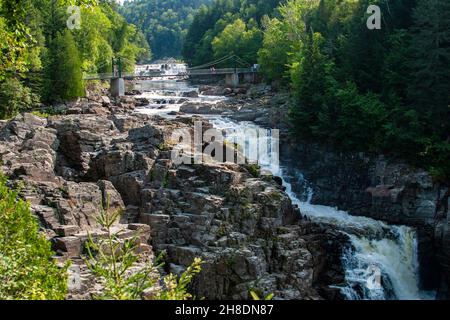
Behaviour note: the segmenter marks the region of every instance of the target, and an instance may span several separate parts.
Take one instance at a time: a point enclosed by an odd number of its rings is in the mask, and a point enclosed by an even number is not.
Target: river
[[[281,158],[280,163],[276,165],[260,162],[261,169],[270,172],[274,175],[282,178],[284,186],[294,205],[299,207],[302,214],[308,216],[311,220],[330,225],[349,237],[349,245],[345,249],[341,258],[342,264],[345,271],[345,283],[332,286],[339,289],[344,298],[350,300],[411,300],[432,299],[432,294],[419,291],[419,273],[417,236],[414,229],[404,226],[394,226],[370,218],[355,216],[331,207],[310,204],[314,188],[304,178],[301,172],[293,167],[290,160]],[[168,81],[161,80],[157,81],[141,81],[135,84],[135,89],[143,92],[142,96],[149,100],[151,104],[136,111],[141,113],[168,117],[179,110],[182,101],[188,100],[193,102],[214,103],[225,100],[225,97],[209,96],[201,96],[194,98],[187,98],[185,93],[194,91],[199,89],[187,82],[174,80]],[[209,120],[218,129],[242,133],[247,129],[261,129],[256,124],[248,122],[237,122],[221,116],[210,116]],[[298,185],[309,186],[305,188],[297,188]],[[272,138],[268,136],[268,144]],[[279,148],[284,148],[282,143]]]

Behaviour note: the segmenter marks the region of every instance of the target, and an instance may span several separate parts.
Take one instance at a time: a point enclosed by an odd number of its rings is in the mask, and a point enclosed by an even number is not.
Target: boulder
[[[103,206],[105,209],[109,209],[115,211],[121,211],[125,210],[125,206],[121,196],[112,183],[112,182],[104,180],[101,180],[97,182],[97,184],[100,189],[102,193],[102,202]]]
[[[188,92],[183,92],[182,97],[191,98],[198,98],[199,96],[198,91],[190,91]]]
[[[70,237],[55,238],[53,244],[53,250],[54,250],[61,253],[67,257],[68,258],[75,258],[80,257],[80,256],[82,252],[82,247],[80,238],[73,236],[68,236]]]
[[[101,102],[104,107],[108,107],[107,106],[111,105],[111,101],[109,97],[107,96],[102,96],[101,98]]]
[[[58,236],[63,237],[70,237],[76,235],[78,232],[79,234],[80,229],[78,226],[72,225],[64,225],[57,227],[55,231]]]

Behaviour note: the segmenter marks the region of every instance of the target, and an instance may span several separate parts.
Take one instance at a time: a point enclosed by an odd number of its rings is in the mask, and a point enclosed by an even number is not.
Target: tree
[[[0,0],[0,33],[2,54],[0,58],[0,85],[5,82],[12,83],[12,78],[17,79],[21,85],[32,90],[33,94],[43,95],[45,101],[68,99],[84,95],[79,75],[84,72],[92,74],[106,72],[110,72],[112,56],[122,57],[127,71],[133,69],[136,60],[144,61],[150,59],[150,49],[142,33],[136,27],[131,25],[116,11],[114,3],[109,1],[81,0]],[[82,22],[80,30],[72,30],[73,41],[66,36],[68,14],[66,10],[68,5],[81,5]],[[13,93],[4,93],[4,97]]]
[[[4,82],[0,84],[0,119],[9,118],[15,116],[19,112],[24,111],[31,108],[38,103],[38,99],[37,95],[33,94],[30,88],[25,87],[17,78],[7,78]]]
[[[288,82],[288,71],[289,57],[287,53],[290,52],[291,44],[287,36],[286,25],[276,18],[270,19],[268,17],[264,24],[264,34],[262,47],[258,52],[258,62],[261,66],[261,70],[267,80],[272,81],[281,81],[284,83]]]
[[[84,96],[84,88],[81,63],[78,50],[73,37],[69,30],[66,30],[62,33],[58,33],[56,38],[51,42],[47,58],[46,73],[47,77],[46,82],[46,96],[47,100],[66,100]]]
[[[224,30],[212,41],[212,46],[215,60],[228,55],[233,54],[238,56],[248,63],[252,63],[256,62],[257,54],[262,38],[262,32],[255,26],[247,26],[245,22],[241,19],[237,19],[232,23],[226,26]]]
[[[441,137],[450,141],[450,110],[449,106],[450,102],[450,2],[445,0],[419,0],[416,8],[414,11],[414,22],[411,46],[412,57],[410,62],[413,70],[409,92],[409,96],[412,103],[421,113],[429,117],[430,123]]]
[[[0,57],[0,82],[4,80],[8,74],[10,76],[23,75],[28,69],[30,49],[36,44],[36,31],[31,28],[37,26],[29,23],[34,21],[33,13],[37,13],[33,9],[38,8],[43,11],[47,9],[50,4],[66,6],[70,4],[80,5],[84,7],[91,7],[97,5],[97,0],[38,0],[34,1],[26,0],[0,0],[0,39],[2,39],[0,46],[2,53]]]
[[[0,300],[23,300],[27,299],[44,300],[64,300],[67,290],[67,278],[66,267],[59,268],[53,258],[54,253],[50,250],[50,244],[40,232],[38,222],[30,211],[29,204],[19,198],[17,190],[12,190],[6,186],[7,179],[0,173]]]
[[[169,57],[180,58],[184,41],[188,28],[194,20],[194,15],[202,4],[209,4],[212,0],[137,0],[133,1],[126,1],[119,11],[125,16],[128,22],[140,27],[152,49],[155,58],[158,59]]]
[[[183,49],[183,56],[188,63],[192,65],[198,65],[212,61],[216,54],[213,50],[212,43],[215,39],[225,35],[223,33],[228,26],[232,25],[235,30],[243,27],[236,24],[238,19],[247,25],[247,36],[250,40],[253,38],[258,41],[250,41],[252,48],[244,52],[247,62],[256,62],[257,58],[256,53],[262,45],[262,35],[260,29],[261,21],[265,15],[273,15],[278,4],[285,2],[278,0],[214,0],[211,5],[200,8],[188,30]],[[229,51],[237,49],[232,42],[228,42],[231,46]],[[228,51],[224,46],[219,45],[222,53]],[[254,55],[249,54],[250,52]]]
[[[29,31],[22,22],[25,16],[25,12],[23,6],[23,0],[19,0],[17,4],[14,0],[0,0],[0,37],[1,41],[0,46],[1,51],[0,60],[0,82],[4,81],[7,77],[12,76],[18,73],[22,73],[26,71],[26,64],[25,53],[27,45],[27,35]]]
[[[314,133],[325,134],[320,132],[319,120],[325,121],[324,116],[332,112],[331,108],[334,102],[333,93],[335,87],[336,89],[335,81],[332,74],[333,66],[329,59],[323,52],[324,39],[320,33],[314,33],[309,36],[303,47],[302,56],[301,60],[292,64],[291,71],[292,86],[294,93],[296,104],[292,109],[291,116],[295,125],[296,130],[306,137],[314,136]],[[325,125],[329,133],[330,128]],[[322,113],[322,117],[318,116]]]
[[[88,252],[86,262],[90,270],[100,279],[103,286],[102,294],[93,298],[97,299],[128,300],[136,300],[143,299],[146,291],[152,290],[151,298],[155,300],[187,300],[193,298],[187,291],[188,286],[195,276],[201,272],[202,259],[196,258],[193,263],[179,278],[171,274],[161,279],[158,268],[163,265],[155,265],[146,255],[142,256],[136,253],[139,234],[131,239],[121,240],[122,230],[113,230],[120,217],[121,211],[111,212],[107,203],[106,209],[101,209],[98,222],[107,233],[107,237],[95,240],[90,236],[86,247]]]

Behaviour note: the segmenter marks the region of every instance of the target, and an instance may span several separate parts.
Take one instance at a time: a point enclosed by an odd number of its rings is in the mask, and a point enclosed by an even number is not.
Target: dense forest
[[[215,0],[212,5],[201,7],[194,19],[187,33],[183,49],[183,55],[185,60],[191,65],[199,65],[203,63],[219,59],[230,54],[235,54],[250,64],[256,62],[257,53],[261,45],[263,36],[262,31],[262,20],[273,13],[280,2],[279,0]]]
[[[115,2],[91,0],[70,1],[66,0],[0,0],[0,33],[2,54],[0,58],[0,118],[7,118],[42,101],[46,102],[76,98],[84,95],[83,73],[99,73],[111,70],[112,57],[122,57],[126,68],[133,68],[136,60],[148,60],[152,54],[143,34],[133,25],[129,24],[117,11]],[[67,10],[69,4],[82,4],[80,15],[81,19],[80,28],[68,29],[72,13]]]
[[[343,246],[339,228],[327,230],[328,224],[310,226],[304,218],[301,226],[280,226],[298,211],[274,180],[260,177],[259,166],[251,165],[232,170],[232,166],[199,166],[193,170],[173,167],[166,158],[173,142],[164,138],[166,131],[188,127],[189,121],[137,116],[129,108],[146,99],[139,97],[84,99],[77,102],[91,108],[105,108],[99,112],[68,114],[45,120],[44,107],[70,101],[86,95],[84,75],[111,72],[113,59],[121,58],[127,71],[134,71],[135,64],[165,57],[182,58],[193,67],[234,54],[246,65],[259,64],[262,82],[272,85],[273,91],[262,85],[261,96],[256,98],[245,88],[233,88],[230,103],[260,106],[260,101],[281,98],[290,108],[285,115],[295,141],[332,146],[339,151],[386,155],[429,170],[436,182],[437,202],[447,201],[450,176],[450,0],[129,0],[121,7],[116,0],[0,0],[0,120],[3,133],[0,158],[10,177],[0,172],[0,299],[63,299],[67,297],[69,263],[56,262],[51,239],[73,240],[74,232],[87,231],[85,265],[95,276],[103,279],[104,293],[92,295],[93,299],[111,300],[147,298],[161,300],[185,300],[195,298],[187,290],[195,287],[189,284],[201,270],[203,261],[198,258],[182,272],[180,262],[164,267],[164,253],[152,264],[153,248],[147,244],[151,231],[161,238],[160,248],[172,247],[182,261],[200,252],[208,259],[207,276],[219,273],[219,280],[206,283],[227,283],[232,297],[246,297],[236,288],[257,284],[259,261],[267,261],[267,252],[275,253],[267,269],[286,255],[312,257],[294,260],[300,269],[292,269],[289,260],[283,272],[263,277],[278,287],[281,278],[285,278],[289,297],[293,294],[291,274],[297,273],[301,282],[316,271],[308,242],[311,238],[320,262],[334,240],[337,246]],[[446,223],[448,207],[437,204],[421,210],[436,198],[427,181],[423,187],[417,175],[401,193],[401,200],[391,200],[399,189],[384,193],[379,206],[409,206],[407,220],[428,238],[423,246],[448,268],[446,251],[437,251],[435,246],[448,247]],[[127,206],[133,216],[145,216],[151,226],[143,243],[138,243],[143,236],[134,222],[131,231],[136,231],[137,237],[123,239],[112,230],[123,212],[110,210],[107,189],[111,187],[121,208]],[[373,224],[361,224],[358,218],[356,232],[368,240],[373,248],[381,243],[384,251],[391,251],[385,244],[395,238],[409,242],[382,224],[383,238],[363,232]],[[73,225],[68,225],[63,212],[72,215],[75,210],[86,217],[97,204],[99,208],[98,226],[104,234],[93,240],[89,221],[84,225],[73,216]],[[235,276],[222,270],[240,259],[253,262],[234,287]],[[28,200],[39,203],[43,214],[59,220],[45,234],[39,231],[45,229]],[[370,28],[368,22],[375,14],[367,8],[375,4],[381,9],[380,28]],[[240,178],[225,188],[216,188],[218,174],[226,185],[232,175]],[[209,232],[202,222],[211,215],[225,220],[216,219]],[[195,233],[184,238],[182,227],[203,231],[202,238]],[[145,257],[145,268],[132,271],[142,252]],[[186,204],[197,199],[203,202],[187,214]],[[73,149],[77,165],[87,170],[78,172],[70,162]],[[293,252],[288,245],[292,241],[306,245]],[[88,186],[97,192],[99,201],[83,196],[92,194]],[[21,112],[32,110],[36,113],[11,119]],[[172,269],[178,274],[159,275],[159,271]],[[129,191],[137,202],[124,203]],[[247,241],[257,254],[241,248]],[[85,116],[88,120],[82,125],[70,125]],[[65,254],[78,245],[68,241]],[[233,67],[235,62],[228,61],[216,67]],[[113,181],[125,190],[123,200]],[[77,237],[80,247],[75,256],[80,262],[81,240]],[[146,197],[151,198],[145,206],[137,207]],[[54,124],[63,117],[60,132]],[[80,6],[80,17],[74,8],[67,10],[72,5]],[[258,300],[259,292],[250,291],[250,296]],[[273,249],[276,241],[289,243]],[[431,220],[422,226],[416,218]],[[407,192],[416,193],[416,188],[424,189],[410,198]],[[351,230],[354,225],[346,224],[344,230]],[[320,229],[320,238],[312,231]],[[416,211],[426,211],[423,218]],[[397,256],[394,248],[388,255]],[[421,198],[425,193],[433,200]],[[328,243],[324,249],[318,242]],[[345,219],[353,222],[345,212]]]
[[[152,49],[154,58],[158,59],[166,57],[181,58],[181,51],[188,27],[191,25],[196,10],[203,4],[209,4],[212,0],[127,0],[119,11],[126,17],[127,21],[140,27]]]
[[[350,1],[326,0],[253,1],[235,0],[216,0],[213,5],[198,12],[188,32],[184,48],[184,58],[190,63],[195,65],[210,61],[232,52],[252,63],[258,61],[265,78],[279,88],[290,90],[292,97],[291,117],[294,134],[308,140],[332,144],[347,150],[380,153],[409,160],[413,164],[427,167],[439,181],[448,181],[450,173],[450,2],[446,0]],[[368,6],[378,4],[381,10],[381,29],[370,30],[367,26]]]

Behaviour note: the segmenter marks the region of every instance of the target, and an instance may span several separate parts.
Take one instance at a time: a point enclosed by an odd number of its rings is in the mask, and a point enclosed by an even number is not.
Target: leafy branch
[[[121,215],[122,211],[110,212],[108,204],[106,209],[101,209],[97,221],[106,233],[104,237],[95,238],[90,234],[88,235],[86,264],[93,274],[100,278],[103,289],[101,294],[93,297],[94,299],[109,300],[137,300],[141,299],[162,300],[188,300],[194,298],[187,290],[194,277],[201,272],[202,259],[197,258],[178,279],[176,275],[170,274],[161,279],[159,269],[163,266],[161,262],[164,252],[154,262],[149,260],[147,255],[137,253],[142,234],[138,233],[130,239],[121,239],[124,229],[116,230],[116,224]]]

